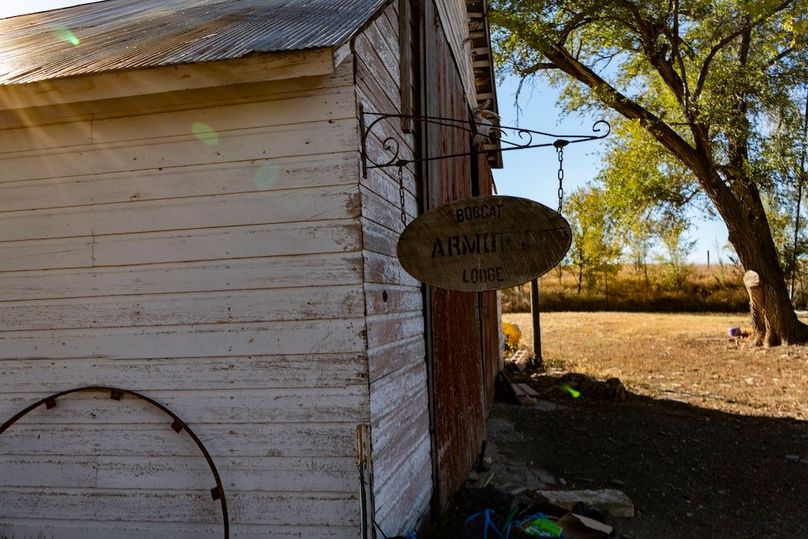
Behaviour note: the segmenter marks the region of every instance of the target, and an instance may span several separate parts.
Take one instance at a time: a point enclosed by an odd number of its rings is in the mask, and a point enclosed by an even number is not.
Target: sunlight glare
[[[578,399],[581,395],[581,393],[580,392],[574,389],[567,384],[562,384],[560,387],[574,398]]]
[[[56,34],[60,40],[68,43],[74,46],[78,46],[81,42],[79,38],[70,30],[65,28],[61,28],[56,30]]]
[[[219,144],[219,135],[213,128],[206,124],[201,122],[197,122],[192,125],[192,131],[199,141],[207,145],[212,146]]]

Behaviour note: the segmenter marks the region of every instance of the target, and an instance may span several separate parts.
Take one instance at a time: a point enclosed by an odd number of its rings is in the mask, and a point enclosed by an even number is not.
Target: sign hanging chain
[[[562,209],[564,194],[563,184],[564,176],[563,161],[564,157],[563,154],[565,146],[569,144],[569,141],[561,139],[557,139],[553,144],[556,150],[559,164],[557,175],[559,188],[557,192],[558,198],[558,208],[557,213],[562,214]]]
[[[403,178],[403,171],[404,163],[399,161],[398,166],[398,173],[399,191],[400,199],[401,221],[406,228],[407,220],[405,204],[405,192]]]

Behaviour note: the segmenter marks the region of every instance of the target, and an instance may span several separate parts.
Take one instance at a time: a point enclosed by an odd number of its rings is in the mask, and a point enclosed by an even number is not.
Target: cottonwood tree
[[[600,274],[607,278],[609,274],[615,273],[619,267],[617,263],[621,254],[621,245],[617,237],[615,223],[605,202],[602,190],[591,185],[576,189],[570,196],[566,204],[566,212],[569,219],[572,233],[572,244],[568,256],[569,264],[574,272],[577,284],[577,293],[580,294],[585,279],[589,290],[595,285]]]
[[[659,259],[666,271],[665,280],[667,285],[674,288],[680,288],[686,284],[691,268],[687,261],[695,246],[696,242],[687,238],[686,234],[689,224],[683,220],[675,220],[668,223],[662,223],[658,235],[663,251]]]
[[[648,270],[648,260],[653,244],[653,232],[644,222],[640,221],[635,226],[625,227],[623,229],[625,233],[624,241],[626,253],[630,262],[633,266],[636,274],[642,274],[646,288],[651,287],[651,282]]]
[[[674,241],[677,246],[686,228],[686,209],[696,201],[701,202],[696,181],[692,173],[673,156],[660,147],[659,143],[644,130],[639,122],[615,118],[613,122],[613,136],[606,141],[603,165],[596,180],[603,186],[604,198],[622,233],[626,247],[638,272],[643,269],[647,286],[649,283],[646,260],[654,240],[666,248]],[[669,257],[664,259],[673,281],[684,276],[682,264],[670,263],[677,257]]]
[[[760,192],[771,187],[770,166],[766,162],[768,141],[778,132],[795,134],[783,138],[797,140],[800,111],[796,97],[797,89],[808,80],[808,0],[492,0],[491,18],[498,29],[494,40],[503,69],[524,78],[544,71],[564,87],[562,98],[571,109],[586,103],[598,103],[638,125],[663,151],[687,170],[727,226],[730,241],[745,269],[758,273],[760,285],[750,294],[755,344],[773,345],[808,340],[808,327],[799,322],[793,310]]]

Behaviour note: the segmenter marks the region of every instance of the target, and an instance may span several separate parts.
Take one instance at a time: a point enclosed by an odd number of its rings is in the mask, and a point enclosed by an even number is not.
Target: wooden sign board
[[[571,245],[571,231],[568,222],[553,209],[531,200],[507,196],[485,196],[465,199],[441,206],[423,214],[408,225],[400,237],[397,249],[398,257],[404,269],[416,279],[438,288],[462,291],[480,291],[506,288],[524,283],[549,271],[561,261]]]

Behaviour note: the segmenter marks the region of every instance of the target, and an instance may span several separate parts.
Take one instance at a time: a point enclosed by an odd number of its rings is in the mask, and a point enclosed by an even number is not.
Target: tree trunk
[[[764,311],[764,303],[763,290],[760,284],[760,278],[757,272],[750,270],[744,274],[743,281],[748,293],[750,300],[750,309],[752,325],[752,341],[754,345],[759,346],[765,342],[766,335],[769,331]]]
[[[737,173],[724,179],[718,175],[709,160],[705,159],[698,168],[700,182],[727,226],[729,241],[734,248],[744,269],[750,277],[744,281],[749,294],[755,345],[773,346],[808,342],[808,327],[797,319],[786,285],[784,273],[780,265],[777,252],[759,192],[752,179]]]
[[[808,341],[808,327],[798,320],[790,300],[783,273],[762,204],[754,191],[746,193],[745,204],[739,203],[738,198],[714,200],[717,208],[728,228],[730,242],[734,247],[745,270],[744,283],[750,296],[750,311],[752,319],[754,345],[772,346],[804,342]]]
[[[643,261],[644,277],[645,281],[646,289],[650,289],[650,280],[648,272],[648,265],[647,263],[644,259]]]
[[[752,341],[754,345],[773,346],[784,344],[804,342],[808,339],[808,326],[798,321],[789,301],[786,307],[779,306],[780,301],[776,296],[776,287],[768,286],[757,272],[750,270],[744,274],[744,283],[750,298],[750,309],[752,325]]]

